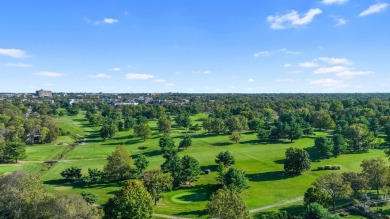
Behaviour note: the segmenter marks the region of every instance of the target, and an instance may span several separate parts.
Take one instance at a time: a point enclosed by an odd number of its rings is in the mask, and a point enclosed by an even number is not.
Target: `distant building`
[[[52,97],[52,91],[46,90],[41,89],[41,90],[36,91],[36,95],[39,97]]]

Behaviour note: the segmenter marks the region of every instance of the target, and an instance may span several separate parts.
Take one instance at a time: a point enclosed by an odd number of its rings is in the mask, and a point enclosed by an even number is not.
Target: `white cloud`
[[[372,5],[368,8],[359,14],[359,16],[366,16],[371,14],[378,13],[385,10],[389,5],[388,3],[378,3],[373,5]]]
[[[349,86],[342,81],[328,78],[329,79],[323,79],[313,80],[309,81],[309,84],[312,85],[318,86],[322,87],[326,89],[326,91],[332,91],[345,88]]]
[[[347,0],[322,0],[323,5],[324,4],[329,4],[327,5],[334,4],[343,4],[349,1]]]
[[[330,67],[326,67],[320,68],[314,71],[314,74],[320,74],[337,73],[351,70],[347,67],[343,66],[332,66]]]
[[[337,77],[344,78],[349,78],[360,75],[366,75],[374,73],[370,71],[356,71],[353,69],[349,68],[345,66],[330,66],[332,67],[328,67],[320,68],[314,71],[314,74],[325,74],[334,73]]]
[[[104,18],[103,22],[109,24],[113,24],[118,22],[118,20],[117,19],[109,18]]]
[[[0,48],[0,55],[7,56],[15,58],[26,58],[27,56],[26,51],[25,51],[18,49],[6,49]]]
[[[35,73],[33,74],[37,76],[48,77],[61,77],[65,76],[65,74],[56,72],[42,71],[40,72]]]
[[[15,67],[28,68],[32,67],[32,65],[24,63],[7,63],[6,66],[13,67]]]
[[[209,74],[212,72],[209,70],[205,70],[201,71],[199,70],[197,71],[192,71],[192,73],[197,74]]]
[[[278,51],[283,52],[287,54],[294,55],[298,55],[302,53],[299,51],[293,51],[287,49],[287,48],[283,48]]]
[[[299,63],[298,65],[303,68],[312,68],[320,66],[316,63],[314,62],[302,62],[304,63]]]
[[[351,70],[347,71],[343,71],[336,74],[337,77],[349,78],[352,77],[359,75],[364,75],[373,74],[373,72],[369,71],[356,71]]]
[[[157,80],[153,80],[153,82],[158,83],[163,83],[167,80],[161,79],[155,79]]]
[[[341,17],[332,16],[334,17],[332,18],[336,21],[336,25],[334,26],[342,26],[346,24],[347,22],[347,20]]]
[[[287,63],[283,65],[283,67],[288,68],[292,66],[292,64],[288,63]]]
[[[154,75],[148,74],[133,73],[129,73],[125,75],[125,78],[129,80],[145,80],[149,79],[154,78]]]
[[[261,51],[256,53],[255,52],[254,57],[263,57],[271,55],[271,52],[269,51]]]
[[[174,86],[174,83],[166,83],[165,86]]]
[[[271,28],[274,29],[284,29],[290,27],[295,27],[305,25],[311,23],[316,15],[322,14],[322,10],[318,8],[313,8],[315,9],[309,9],[304,15],[300,15],[297,11],[293,10],[292,11],[280,16],[279,15],[271,16],[267,16],[267,21],[271,24]]]
[[[119,20],[111,18],[104,18],[103,20],[99,21],[94,21],[87,18],[84,19],[86,23],[95,25],[99,25],[103,23],[104,24],[113,24],[119,22]]]
[[[255,81],[254,79],[250,78],[249,80],[248,78],[248,83],[251,83]]]
[[[107,70],[111,71],[121,71],[121,68],[117,67],[115,67]]]
[[[110,78],[113,76],[102,73],[97,73],[99,74],[92,75],[88,75],[89,77],[96,78]]]
[[[353,63],[354,62],[347,60],[349,59],[344,58],[340,58],[324,57],[320,57],[316,59],[323,62],[327,63],[325,64],[334,65],[352,65]]]

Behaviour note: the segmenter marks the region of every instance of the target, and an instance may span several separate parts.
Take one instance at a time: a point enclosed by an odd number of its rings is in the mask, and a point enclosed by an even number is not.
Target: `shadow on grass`
[[[175,215],[180,216],[184,216],[193,215],[197,217],[201,217],[202,216],[207,215],[207,211],[205,210],[196,210],[192,211],[182,212],[178,214]]]
[[[275,160],[274,163],[277,164],[284,164],[285,160],[286,159],[278,159],[280,160]]]
[[[85,189],[101,189],[109,187],[121,187],[125,184],[126,180],[122,181],[105,182],[93,184],[88,184],[79,180],[80,181],[72,181],[64,179],[54,179],[56,180],[52,180],[44,181],[44,184],[48,185],[57,186],[70,186],[74,188]],[[109,194],[115,194],[116,191],[112,191],[114,192],[110,192]]]
[[[217,170],[218,165],[208,165],[204,166],[201,166],[201,170],[203,171],[207,169],[211,170],[212,172],[216,172]]]
[[[259,145],[260,141],[258,140],[250,140],[246,141],[242,141],[239,143],[243,144],[246,144]]]
[[[160,151],[162,150],[152,150],[154,151],[150,151],[142,153],[144,155],[147,157],[150,157],[162,155],[164,154]]]
[[[210,145],[217,146],[229,146],[233,144],[234,143],[228,142],[217,142],[219,143],[214,143]]]
[[[318,150],[313,146],[314,147],[305,148],[305,149],[309,155],[311,160],[314,162],[320,162],[321,157],[319,153],[318,154]]]
[[[285,207],[280,208],[279,210],[282,211],[286,211],[290,214],[295,215],[302,215],[302,214],[305,210],[305,208],[303,204],[298,205],[297,203],[297,205],[293,205]]]
[[[282,180],[294,177],[294,175],[285,174],[285,172],[283,171],[276,171],[272,172],[267,172],[251,174],[247,174],[247,179],[248,177],[249,181],[257,182],[264,181],[269,181]]]

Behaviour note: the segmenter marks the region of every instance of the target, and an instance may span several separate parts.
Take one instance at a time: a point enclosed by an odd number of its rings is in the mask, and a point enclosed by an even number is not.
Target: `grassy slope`
[[[199,132],[193,134],[193,145],[187,150],[179,152],[180,157],[187,154],[197,158],[203,169],[212,169],[211,175],[202,175],[199,180],[193,187],[176,190],[166,193],[154,211],[165,214],[178,215],[185,217],[205,217],[204,207],[210,194],[216,189],[216,166],[213,159],[221,151],[230,150],[236,159],[236,167],[247,172],[249,180],[249,189],[245,190],[242,195],[250,209],[264,206],[303,195],[308,186],[320,175],[328,173],[330,171],[314,171],[318,165],[335,164],[343,165],[342,171],[358,171],[361,161],[366,158],[383,156],[383,152],[379,150],[371,150],[370,153],[347,155],[311,163],[313,171],[309,171],[300,176],[294,177],[288,177],[283,174],[283,162],[285,149],[292,146],[306,148],[314,158],[316,154],[309,148],[313,146],[314,138],[303,138],[292,143],[258,144],[254,133],[245,133],[242,141],[238,144],[229,143],[228,135],[209,135]],[[61,127],[75,135],[87,137],[86,144],[78,146],[72,151],[65,155],[61,162],[43,174],[42,178],[50,189],[67,193],[78,194],[84,191],[92,192],[99,197],[98,204],[103,204],[113,195],[113,191],[120,189],[120,184],[111,184],[86,187],[81,184],[71,184],[63,180],[60,175],[61,171],[70,166],[77,166],[83,168],[83,173],[86,173],[88,168],[97,168],[102,169],[106,162],[105,158],[114,150],[117,145],[125,145],[134,157],[138,154],[145,154],[150,162],[149,169],[157,168],[164,162],[158,146],[159,136],[156,129],[156,122],[150,122],[154,133],[152,137],[145,142],[133,136],[131,131],[118,133],[114,139],[103,142],[99,136],[99,127],[91,127],[83,118],[83,114],[73,117],[66,116],[58,118]],[[27,149],[30,160],[45,160],[56,154],[63,146],[57,146],[53,145],[32,146]],[[179,130],[174,127],[173,136],[177,144],[185,133],[185,130]],[[21,168],[34,173],[36,165],[41,165],[28,163]],[[7,172],[20,168],[15,166],[0,167],[0,172]],[[206,115],[199,115],[191,119],[197,122]],[[147,150],[139,150],[138,146],[147,146]],[[60,138],[57,142],[65,142],[67,139]],[[317,135],[325,135],[325,133],[317,133]]]

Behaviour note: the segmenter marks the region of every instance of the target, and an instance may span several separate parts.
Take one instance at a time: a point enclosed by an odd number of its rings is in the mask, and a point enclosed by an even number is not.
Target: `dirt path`
[[[292,199],[284,201],[279,202],[271,205],[265,206],[258,208],[250,210],[249,213],[253,213],[261,211],[272,208],[281,206],[296,202],[301,201],[303,200],[303,196],[302,196]]]
[[[258,208],[250,210],[249,209],[249,213],[253,213],[269,209],[273,208],[278,207],[292,203],[301,201],[303,200],[303,196],[302,196],[292,199],[288,200],[279,202],[271,205],[265,206]],[[192,219],[190,218],[183,218],[175,216],[166,215],[162,214],[153,214],[153,216],[170,219]]]

